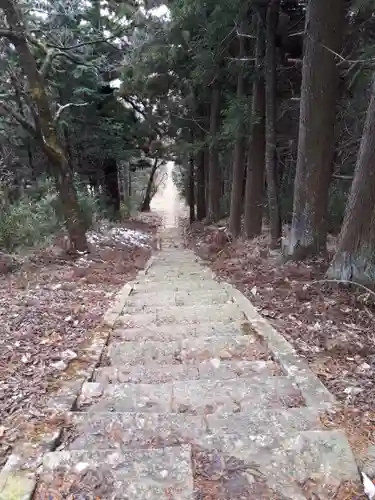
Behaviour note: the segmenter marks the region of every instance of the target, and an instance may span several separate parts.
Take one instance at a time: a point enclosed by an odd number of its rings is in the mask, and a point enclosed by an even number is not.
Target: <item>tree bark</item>
[[[252,238],[260,234],[262,229],[262,225],[264,194],[265,160],[265,101],[264,68],[265,38],[264,31],[264,14],[259,13],[257,25],[256,64],[256,75],[253,85],[251,128],[248,150],[245,198],[244,231],[247,238]]]
[[[265,132],[266,136],[265,157],[265,163],[267,186],[267,192],[271,231],[271,246],[275,248],[279,246],[281,241],[281,219],[279,202],[276,139],[276,117],[277,113],[276,94],[276,45],[275,41],[279,10],[280,4],[280,0],[270,0],[267,10],[266,21],[266,43],[265,66],[265,91],[266,111]]]
[[[193,155],[190,155],[189,161],[188,178],[188,195],[189,215],[189,219],[191,225],[195,220],[195,183],[194,166],[194,162]]]
[[[215,82],[212,89],[210,115],[210,140],[208,166],[208,189],[207,218],[209,223],[216,222],[220,216],[220,176],[218,152],[217,137],[219,125],[220,105],[220,89],[217,83]]]
[[[198,152],[197,159],[197,220],[201,221],[205,218],[206,214],[206,186],[205,181],[206,183],[205,162],[205,148],[204,147]]]
[[[120,197],[120,193],[118,181],[118,167],[117,162],[115,158],[106,158],[103,162],[104,183],[106,203],[112,217],[117,218],[119,217],[121,201]]]
[[[11,39],[17,51],[22,70],[28,80],[30,97],[35,105],[38,113],[38,127],[41,132],[40,138],[42,147],[54,168],[54,175],[58,192],[60,197],[62,213],[63,213],[71,244],[71,251],[84,251],[88,249],[84,224],[67,158],[59,138],[42,77],[37,68],[36,62],[31,52],[27,41],[25,27],[19,10],[13,0],[0,0],[0,6],[4,11],[11,33]]]
[[[148,182],[144,199],[140,209],[142,213],[143,212],[149,212],[150,210],[151,197],[154,180],[156,172],[159,166],[158,160],[156,159],[155,158],[152,168]]]
[[[232,236],[235,238],[239,236],[241,229],[241,218],[243,206],[243,187],[245,170],[244,159],[245,148],[244,139],[244,126],[242,121],[242,117],[239,117],[240,123],[238,127],[233,156],[233,170],[231,196],[229,226],[229,230]],[[237,99],[241,100],[245,93],[245,87],[243,61],[240,61],[237,83]],[[245,55],[245,45],[244,38],[242,35],[239,39],[239,59],[243,58]]]
[[[294,202],[292,226],[289,241],[285,253],[292,258],[299,259],[326,251],[328,193],[332,172],[332,161],[334,149],[334,129],[336,118],[336,104],[339,92],[339,70],[335,56],[332,51],[339,53],[342,45],[342,35],[346,3],[342,0],[311,0],[308,5],[306,24],[305,49],[303,63],[297,164],[294,189]]]
[[[329,278],[354,281],[366,284],[375,284],[375,154],[375,73],[374,75],[371,99],[368,109],[361,142],[353,181],[346,209],[344,220],[338,242],[338,247],[327,274]]]

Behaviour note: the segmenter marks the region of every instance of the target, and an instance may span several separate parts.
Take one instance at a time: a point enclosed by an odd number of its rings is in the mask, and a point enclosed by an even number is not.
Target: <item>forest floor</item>
[[[101,224],[94,230],[89,232],[90,253],[74,260],[68,257],[62,249],[64,238],[58,238],[48,247],[18,258],[20,262],[16,272],[0,275],[0,468],[17,442],[28,439],[38,426],[42,426],[48,412],[47,403],[53,392],[64,381],[75,376],[74,366],[79,364],[86,345],[90,343],[90,333],[99,324],[109,304],[120,287],[136,276],[137,272],[144,267],[156,242],[156,231],[160,221],[158,217],[149,215],[145,218],[130,219],[117,225]]]
[[[375,375],[375,294],[359,288],[343,288],[324,281],[324,275],[328,265],[328,259],[316,259],[299,263],[292,262],[282,263],[279,253],[270,251],[267,234],[250,242],[244,241],[231,242],[227,239],[224,221],[217,226],[205,226],[197,222],[186,233],[187,245],[195,249],[198,255],[207,261],[218,277],[231,283],[250,299],[260,312],[294,347],[301,357],[307,360],[311,369],[336,397],[339,403],[336,410],[322,415],[323,424],[329,428],[338,427],[345,429],[354,453],[361,466],[367,462],[366,468],[372,475],[375,471],[366,457],[375,450],[375,386],[373,382]]]

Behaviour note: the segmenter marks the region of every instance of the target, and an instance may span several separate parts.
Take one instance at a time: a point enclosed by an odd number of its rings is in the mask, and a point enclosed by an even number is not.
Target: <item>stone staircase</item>
[[[161,251],[157,254],[144,277],[136,282],[113,333],[104,358],[109,363],[96,369],[93,379],[85,383],[71,418],[71,436],[64,448],[45,454],[40,480],[50,485],[69,483],[74,498],[153,500],[305,499],[309,498],[302,485],[307,479],[314,480],[318,488],[357,478],[357,468],[345,435],[340,431],[324,431],[319,422],[319,407],[307,406],[304,392],[298,384],[298,378],[287,374],[260,332],[249,320],[226,286],[217,282],[208,268],[203,267],[192,251],[179,247],[176,230],[171,229],[164,234]]]

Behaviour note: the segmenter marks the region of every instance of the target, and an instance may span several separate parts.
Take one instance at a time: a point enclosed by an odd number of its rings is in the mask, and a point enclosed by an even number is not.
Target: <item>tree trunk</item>
[[[25,27],[18,8],[13,0],[0,0],[0,6],[4,11],[11,33],[11,39],[17,51],[22,70],[28,80],[29,88],[28,94],[33,102],[38,113],[38,127],[41,132],[40,142],[42,147],[54,167],[54,175],[61,202],[61,206],[73,251],[86,251],[88,247],[85,232],[85,227],[82,216],[67,159],[59,138],[42,77],[37,68],[36,62],[30,50],[27,40]]]
[[[241,218],[243,206],[243,187],[245,170],[244,159],[245,148],[244,139],[244,126],[242,121],[242,117],[239,117],[240,122],[237,133],[234,150],[233,159],[233,171],[231,195],[229,226],[229,230],[232,236],[235,238],[239,236],[241,229]],[[243,61],[240,61],[237,83],[237,99],[240,100],[243,98],[245,91],[244,72]],[[244,38],[242,35],[239,39],[239,59],[243,58],[245,55],[245,45]]]
[[[191,225],[195,220],[195,187],[194,164],[194,160],[192,154],[189,159],[188,180],[188,195],[189,215],[189,219]]]
[[[264,75],[264,59],[265,47],[264,24],[264,15],[258,19],[257,28],[256,61],[256,77],[253,84],[252,111],[251,122],[251,130],[248,151],[245,197],[244,231],[247,238],[252,238],[260,234],[262,229],[263,205],[264,197],[265,155],[265,98]]]
[[[276,44],[275,42],[278,19],[280,0],[271,0],[267,8],[266,25],[266,44],[265,67],[265,90],[266,112],[265,132],[266,136],[265,157],[265,163],[267,186],[267,192],[271,231],[271,246],[275,248],[280,245],[281,239],[281,219],[279,202],[278,183],[277,155],[276,146],[276,117],[277,113],[276,102]]]
[[[336,253],[328,271],[328,278],[354,281],[366,284],[375,284],[375,154],[375,74],[374,76],[371,98],[367,113],[353,181]]]
[[[156,159],[155,158],[152,168],[148,182],[144,199],[140,209],[142,213],[143,212],[148,212],[150,211],[150,207],[152,191],[155,175],[157,170],[159,166],[158,160]]]
[[[336,103],[339,91],[339,70],[335,56],[331,51],[340,53],[342,42],[342,35],[346,2],[342,0],[313,0],[309,2],[306,23],[305,50],[303,63],[297,165],[294,189],[294,204],[292,226],[286,254],[298,260],[326,250],[328,193],[332,170],[332,161],[334,149],[334,129],[336,117]]]
[[[120,210],[120,206],[121,202],[120,195],[118,180],[118,167],[117,162],[115,158],[106,158],[103,162],[104,183],[106,203],[112,217],[118,218]]]
[[[220,175],[218,153],[217,137],[219,125],[220,105],[220,89],[217,83],[214,83],[212,90],[210,116],[210,141],[208,165],[208,205],[207,216],[208,222],[216,222],[220,216]]]
[[[205,148],[201,147],[203,148],[198,152],[197,159],[197,220],[201,221],[205,218],[206,214],[206,187],[205,183],[206,179],[205,170]]]

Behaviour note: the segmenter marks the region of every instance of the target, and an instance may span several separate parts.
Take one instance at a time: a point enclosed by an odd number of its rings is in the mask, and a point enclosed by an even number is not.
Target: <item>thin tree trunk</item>
[[[264,29],[264,14],[259,13],[259,18],[257,24],[256,67],[256,77],[253,84],[252,113],[251,120],[251,130],[248,150],[245,198],[244,231],[247,238],[252,238],[260,234],[262,229],[263,206],[264,198],[265,154],[265,101],[264,68],[265,38]]]
[[[38,112],[38,127],[41,131],[42,136],[40,138],[41,145],[54,167],[54,174],[61,202],[61,206],[73,251],[86,251],[88,247],[85,232],[85,227],[82,216],[67,159],[59,138],[42,77],[37,68],[36,62],[31,52],[27,41],[24,23],[20,15],[20,11],[13,0],[0,0],[0,7],[4,10],[7,21],[11,31],[11,39],[17,51],[21,67],[28,81],[29,87],[29,94]]]
[[[265,163],[267,186],[267,192],[271,231],[271,246],[276,247],[280,245],[281,239],[281,219],[279,202],[278,183],[278,178],[276,142],[276,117],[277,113],[276,100],[276,46],[275,41],[279,10],[280,0],[271,0],[268,6],[266,21],[266,43],[265,66],[265,85],[266,117],[265,130],[266,136],[265,159]]]
[[[216,81],[213,85],[211,98],[210,121],[210,141],[208,167],[208,207],[207,216],[208,222],[216,222],[220,216],[220,175],[218,153],[217,136],[219,125],[220,103],[220,89]]]
[[[148,182],[144,199],[140,209],[142,213],[143,212],[149,212],[150,210],[151,197],[154,180],[156,172],[159,166],[158,160],[156,159],[155,158],[152,168]]]
[[[346,3],[342,0],[313,0],[309,2],[306,23],[305,50],[303,62],[297,166],[294,189],[294,202],[292,226],[289,241],[285,253],[292,258],[299,259],[326,251],[328,194],[332,171],[332,161],[334,149],[334,130],[336,118],[336,104],[339,92],[339,70],[334,52],[340,53],[342,44],[342,35]]]
[[[201,221],[205,218],[206,214],[206,187],[205,180],[206,182],[205,163],[205,148],[204,147],[198,152],[197,159],[197,220]]]
[[[107,158],[103,161],[104,183],[106,203],[112,217],[118,218],[120,210],[121,201],[118,180],[118,167],[117,162],[115,158]]]
[[[235,238],[239,236],[241,229],[241,218],[243,206],[243,187],[245,170],[244,159],[245,148],[244,137],[244,126],[242,121],[242,117],[239,117],[240,122],[235,143],[233,158],[233,171],[231,195],[230,213],[229,222],[229,230],[231,234]],[[243,63],[241,60],[240,63],[237,82],[237,99],[240,100],[243,98],[245,91],[244,72]],[[239,39],[239,59],[243,58],[245,55],[245,46],[244,37],[240,36]]]
[[[371,98],[367,113],[353,181],[342,228],[336,253],[328,271],[328,277],[341,280],[350,280],[368,284],[375,284],[375,157],[375,75],[374,75]]]
[[[195,220],[195,187],[194,164],[194,160],[192,154],[189,159],[188,180],[188,198],[189,212],[189,216],[190,224],[192,224]]]

